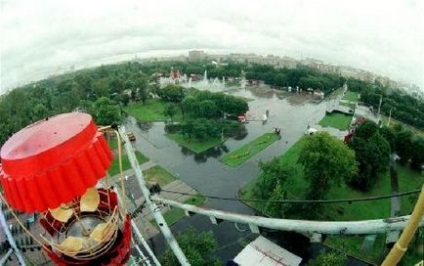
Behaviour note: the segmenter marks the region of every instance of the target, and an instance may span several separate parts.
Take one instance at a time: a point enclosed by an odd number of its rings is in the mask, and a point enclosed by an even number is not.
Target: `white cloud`
[[[176,49],[178,53],[194,48],[285,55],[299,58],[301,53],[306,57],[321,59],[329,63],[347,65],[365,69],[397,79],[424,85],[424,37],[422,12],[424,11],[422,1],[364,1],[311,0],[287,1],[194,1],[187,0],[171,1],[147,1],[131,0],[109,1],[1,0],[1,80],[2,92],[8,87],[56,72],[59,67],[68,68],[72,65],[83,66],[89,63],[114,60],[137,53],[145,55],[162,53],[167,55]]]

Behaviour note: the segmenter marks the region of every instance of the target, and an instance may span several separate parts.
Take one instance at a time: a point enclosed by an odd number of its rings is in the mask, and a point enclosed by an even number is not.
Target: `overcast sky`
[[[156,1],[130,0],[101,1],[79,0],[66,1],[50,0],[1,0],[1,93],[18,84],[57,73],[74,65],[78,68],[132,58],[136,53],[140,57],[156,55],[186,54],[189,49],[202,49],[216,53],[251,52],[263,55],[272,54],[300,59],[301,55],[321,60],[332,64],[353,66],[391,77],[396,80],[412,82],[424,88],[424,3],[419,0],[394,0],[387,1],[353,0],[349,1],[331,0],[318,1],[314,0],[279,1],[255,0],[236,1],[232,0],[195,1],[185,0]]]

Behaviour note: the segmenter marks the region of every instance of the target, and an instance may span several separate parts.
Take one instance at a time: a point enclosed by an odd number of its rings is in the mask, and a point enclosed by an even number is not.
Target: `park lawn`
[[[163,101],[159,99],[149,99],[143,104],[140,102],[130,104],[126,107],[124,109],[125,112],[134,117],[138,120],[146,122],[165,121],[170,118],[164,115],[164,109],[168,103]],[[173,119],[175,121],[180,121],[182,116],[180,111],[177,107],[177,112]]]
[[[368,253],[362,250],[362,246],[365,236],[354,236],[347,238],[346,237],[328,236],[324,242],[324,244],[329,246],[337,250],[342,250],[348,254],[365,260],[378,263],[381,262],[382,257],[385,247],[385,234],[379,234],[376,238],[371,250]]]
[[[252,141],[233,151],[227,154],[220,158],[222,162],[229,166],[235,167],[240,165],[256,154],[263,150],[270,145],[276,141],[280,139],[280,136],[274,133],[266,133]]]
[[[318,124],[324,127],[331,127],[336,128],[340,130],[346,130],[348,129],[350,125],[352,120],[352,116],[339,113],[334,113],[330,114],[326,114],[324,118]]]
[[[109,173],[112,177],[120,172],[119,165],[119,159],[117,154],[114,158],[113,162],[112,160],[112,165],[109,170]],[[127,155],[123,153],[122,158],[122,165],[123,171],[127,170],[131,168],[131,164],[130,163]],[[138,151],[135,151],[135,153],[137,160],[139,164],[142,164],[148,161],[149,159]]]
[[[301,150],[306,142],[306,138],[310,136],[304,136],[300,139],[292,146],[282,155],[279,157],[278,157],[280,161],[283,165],[289,166],[290,165],[294,165],[297,161],[300,155]]]
[[[351,220],[374,219],[378,219],[385,218],[390,216],[390,199],[385,199],[381,200],[350,203],[343,203],[335,204],[328,208],[329,212],[328,214],[338,220]],[[334,188],[330,191],[329,198],[356,198],[372,196],[387,195],[391,194],[391,185],[389,173],[387,173],[384,177],[380,179],[373,189],[367,192],[361,192],[346,186],[339,188]],[[424,174],[413,171],[406,167],[400,166],[397,167],[398,173],[399,193],[420,189],[424,181]],[[410,199],[416,199],[416,195],[414,196],[407,196],[401,197],[401,215],[410,214],[416,201]],[[343,210],[344,214],[340,215],[336,210]]]
[[[185,216],[185,214],[183,210],[178,208],[172,208],[172,209],[163,214],[163,216],[168,225],[172,225],[173,224]],[[184,204],[188,204],[196,206],[200,206],[204,204],[206,200],[207,199],[203,196],[199,195],[195,195],[191,198],[187,199],[184,203]]]
[[[332,204],[327,209],[325,215],[327,219],[342,221],[357,220],[379,219],[383,218],[390,217],[390,199],[370,201],[348,203],[342,203]],[[379,234],[371,251],[367,253],[361,250],[364,237],[350,237],[345,240],[339,237],[332,237],[330,235],[324,243],[328,245],[337,248],[344,244],[346,253],[365,259],[371,260],[374,262],[379,262],[385,243],[385,235]],[[372,196],[387,195],[391,194],[391,186],[389,173],[386,174],[370,192],[362,192],[354,190],[346,186],[341,188],[333,188],[330,192],[328,198],[356,198]],[[400,192],[405,192],[421,188],[424,181],[424,175],[413,171],[406,167],[398,166],[398,174],[399,188]],[[413,196],[405,196],[401,198],[401,211],[400,215],[406,215],[411,213],[418,195]]]
[[[359,99],[359,93],[350,91],[347,91],[343,98],[341,99],[348,101],[357,103]]]
[[[175,180],[175,177],[171,174],[161,167],[156,165],[156,166],[150,168],[144,171],[143,172],[143,178],[149,182],[156,182],[162,187],[165,185],[170,183]]]
[[[222,139],[221,138],[217,138],[209,139],[204,141],[200,141],[193,138],[187,138],[182,135],[182,134],[177,133],[175,134],[167,134],[167,137],[171,139],[179,144],[184,147],[185,147],[193,152],[198,154],[210,149],[223,143]]]

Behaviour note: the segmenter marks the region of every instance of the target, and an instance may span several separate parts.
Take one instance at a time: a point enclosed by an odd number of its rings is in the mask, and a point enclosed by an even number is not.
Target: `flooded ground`
[[[258,88],[238,89],[230,88],[226,93],[244,98],[249,100],[248,122],[244,124],[245,128],[236,137],[230,138],[221,146],[200,154],[195,154],[187,149],[180,146],[166,137],[163,122],[147,123],[138,122],[132,117],[128,117],[126,125],[127,131],[133,131],[137,137],[135,146],[155,163],[160,165],[195,189],[203,195],[211,195],[218,197],[234,198],[235,200],[207,199],[205,206],[211,208],[244,214],[254,214],[253,210],[236,199],[238,190],[247,183],[256,178],[259,170],[258,165],[259,160],[268,160],[285,152],[303,135],[308,125],[315,125],[325,116],[326,103],[317,101],[311,94],[296,94],[284,92],[269,88],[257,87]],[[195,215],[182,219],[172,226],[172,230],[179,231],[189,227],[194,227],[201,231],[212,230],[218,242],[219,248],[217,252],[218,257],[224,262],[233,258],[243,248],[240,244],[240,238],[253,237],[250,231],[239,231],[231,222],[225,222],[219,225],[212,225],[207,217]],[[281,139],[247,161],[239,167],[233,168],[225,165],[218,160],[219,157],[251,141],[264,133],[273,131],[275,126],[282,129]],[[150,240],[155,251],[160,253],[164,251],[165,247],[163,236],[160,234]],[[263,124],[262,117],[268,110],[269,116],[267,122]]]
[[[213,148],[201,154],[196,154],[165,137],[164,122],[144,123],[139,122],[130,116],[126,121],[127,130],[135,132],[137,138],[136,147],[156,163],[161,165],[172,173],[179,175],[181,179],[203,194],[228,197],[235,196],[239,188],[257,176],[258,169],[257,164],[259,160],[267,160],[282,154],[303,135],[308,125],[317,124],[325,114],[326,103],[311,103],[315,98],[309,94],[294,94],[262,87],[245,89],[230,89],[225,92],[229,94],[250,99],[249,103],[248,120],[244,125],[245,129],[236,136],[227,140],[222,146]],[[272,132],[275,127],[282,129],[282,139],[250,159],[244,164],[237,168],[231,168],[218,161],[219,157],[251,141],[264,133]],[[237,202],[233,204],[225,204],[224,209],[238,212],[248,210]],[[220,203],[210,200],[207,205],[211,207],[222,207]],[[268,111],[269,119],[264,123],[261,118]]]

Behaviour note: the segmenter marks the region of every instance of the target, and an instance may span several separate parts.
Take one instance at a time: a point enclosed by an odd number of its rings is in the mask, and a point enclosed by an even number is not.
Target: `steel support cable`
[[[298,200],[296,199],[292,200],[288,199],[282,200],[277,200],[255,199],[244,199],[232,197],[223,197],[210,195],[198,194],[199,195],[210,199],[214,199],[230,201],[240,201],[253,202],[276,203],[290,203],[294,204],[313,203],[320,203],[324,204],[337,203],[347,203],[368,201],[379,200],[387,199],[395,197],[400,197],[409,195],[418,194],[421,190],[414,190],[400,193],[389,194],[391,195],[375,196],[358,198],[342,199],[318,200]],[[176,194],[193,196],[193,194],[182,192],[167,190],[162,189],[161,192],[171,193]]]

